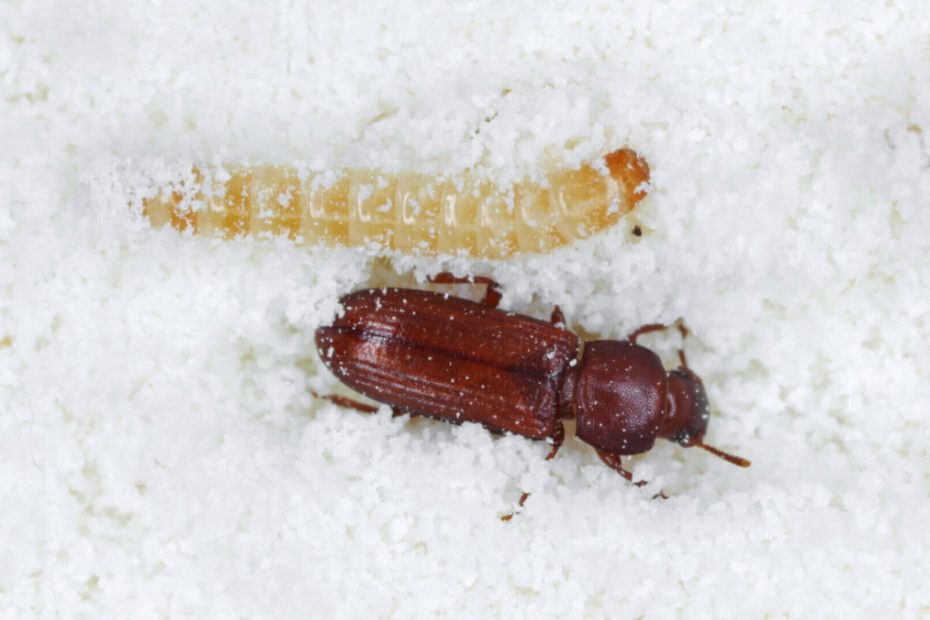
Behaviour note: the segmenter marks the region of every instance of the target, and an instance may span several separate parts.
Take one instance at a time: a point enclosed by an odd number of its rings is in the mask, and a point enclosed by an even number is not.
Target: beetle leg
[[[328,400],[333,403],[339,406],[353,409],[365,413],[375,413],[378,411],[379,407],[357,401],[343,396],[335,395],[321,395],[311,390],[310,392],[315,398]]]
[[[663,330],[668,328],[668,325],[655,323],[656,324],[649,324],[641,326],[632,332],[627,336],[627,340],[635,344],[640,336],[645,334]]]
[[[564,316],[559,306],[557,304],[553,309],[551,314],[550,321],[552,324],[565,327],[565,321]]]
[[[565,435],[565,431],[563,423],[558,421],[556,430],[550,438],[552,441],[552,448],[549,454],[547,455],[545,460],[552,460],[557,454],[564,441]]]
[[[615,453],[598,450],[595,450],[600,458],[605,464],[619,473],[626,479],[634,484],[638,487],[648,484],[647,481],[642,480],[638,481],[633,481],[633,477],[631,472],[622,467],[621,455]]]
[[[644,334],[660,331],[674,327],[680,332],[683,341],[687,338],[690,332],[680,318],[670,325],[660,324],[648,324],[640,327],[630,334],[627,339],[631,342],[635,344],[637,339]],[[683,348],[679,348],[678,355],[682,368],[689,369],[685,352]]]
[[[668,329],[674,327],[680,332],[683,340],[687,338],[690,333],[690,331],[680,318],[670,325],[656,323],[654,324],[648,324],[640,327],[630,334],[627,338],[631,342],[635,343],[638,337],[645,334]]]
[[[442,272],[428,278],[429,282],[440,284],[485,284],[487,287],[486,292],[480,303],[492,308],[497,308],[502,296],[501,291],[501,286],[494,280],[488,277],[482,276],[477,276],[459,277],[447,272]]]
[[[519,508],[523,508],[526,501],[530,494],[527,492],[523,492],[518,502]],[[501,521],[507,522],[511,520],[518,511],[503,515],[500,518]]]
[[[315,398],[327,400],[339,406],[352,409],[369,414],[378,412],[379,407],[358,401],[347,397],[336,395],[321,395],[312,390],[309,391]],[[390,406],[392,417],[396,418],[405,415],[415,416],[419,414],[413,412]]]

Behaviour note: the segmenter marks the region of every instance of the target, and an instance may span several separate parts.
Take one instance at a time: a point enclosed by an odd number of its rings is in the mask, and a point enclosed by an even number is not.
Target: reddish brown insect
[[[632,482],[631,473],[622,467],[621,457],[650,451],[658,436],[688,447],[697,446],[743,468],[750,462],[702,443],[710,413],[702,380],[689,368],[683,351],[679,351],[680,367],[666,372],[658,355],[635,342],[641,334],[666,328],[661,325],[647,325],[633,332],[626,340],[604,340],[581,343],[577,336],[563,327],[563,317],[557,306],[549,322],[495,309],[500,298],[497,284],[485,278],[473,279],[489,286],[482,304],[436,292],[392,288],[362,290],[341,298],[344,314],[331,325],[318,328],[315,341],[323,361],[346,385],[380,402],[390,405],[397,414],[410,413],[457,423],[476,422],[495,432],[511,432],[533,439],[549,439],[554,445],[547,458],[554,458],[564,438],[563,419],[577,418],[577,437],[595,448],[602,461]],[[334,395],[330,400],[368,412],[376,408]],[[444,273],[433,280],[444,284],[467,281]],[[679,324],[683,337],[688,332]]]

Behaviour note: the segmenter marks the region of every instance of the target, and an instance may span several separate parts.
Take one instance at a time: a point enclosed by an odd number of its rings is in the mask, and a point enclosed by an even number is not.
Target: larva
[[[450,254],[495,259],[525,252],[545,252],[596,233],[614,224],[644,197],[650,167],[634,150],[623,148],[606,155],[600,163],[550,173],[543,184],[525,181],[503,190],[489,182],[468,176],[458,179],[436,178],[414,173],[391,174],[362,170],[313,174],[278,166],[196,168],[193,172],[194,186],[188,193],[172,187],[143,202],[143,213],[154,226],[170,225],[179,230],[228,237],[246,234],[285,235],[300,242],[350,246],[368,246],[424,255]]]

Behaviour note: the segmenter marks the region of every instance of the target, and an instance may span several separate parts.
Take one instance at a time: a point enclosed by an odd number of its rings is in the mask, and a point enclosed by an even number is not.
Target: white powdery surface
[[[159,4],[15,2],[0,7],[0,617],[450,617],[566,618],[922,617],[930,612],[930,6],[925,0],[814,2],[485,2],[253,3],[184,0]],[[714,402],[708,441],[754,461],[748,471],[667,443],[629,463],[651,485],[635,489],[600,464],[589,449],[571,438],[555,461],[543,462],[547,446],[517,437],[494,438],[481,428],[360,414],[313,402],[308,391],[336,386],[315,360],[312,330],[332,317],[339,295],[372,282],[408,282],[445,268],[491,275],[504,283],[506,307],[543,317],[558,302],[575,330],[618,338],[638,324],[686,317],[695,334],[687,349]],[[654,176],[649,198],[614,231],[558,253],[495,264],[396,258],[389,265],[356,251],[303,251],[286,242],[212,242],[149,229],[125,210],[128,177],[153,173],[139,162],[304,161],[316,166],[455,172],[469,167],[504,183],[556,163],[576,164],[628,143],[649,159]],[[521,513],[503,523],[523,490],[532,493]],[[670,353],[674,339],[650,340]]]

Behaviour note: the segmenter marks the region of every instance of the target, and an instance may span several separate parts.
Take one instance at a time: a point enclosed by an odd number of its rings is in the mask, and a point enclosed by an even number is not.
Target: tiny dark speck
[[[632,230],[632,234],[637,237],[641,237],[643,233],[641,228],[639,225],[635,225]]]

